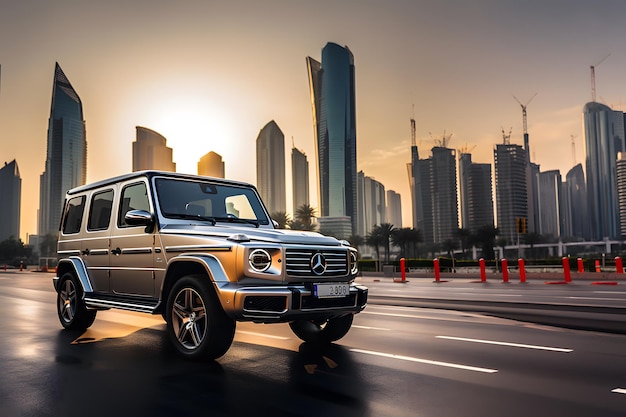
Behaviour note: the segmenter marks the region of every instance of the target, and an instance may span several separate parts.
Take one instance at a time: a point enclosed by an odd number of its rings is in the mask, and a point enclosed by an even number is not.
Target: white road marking
[[[411,318],[420,319],[425,318],[425,316],[421,316],[405,314],[391,313],[375,312],[369,311],[365,310],[367,311],[363,311],[359,314],[367,314],[376,315],[387,316],[396,317]]]
[[[368,355],[376,356],[419,363],[428,364],[438,366],[453,368],[471,371],[486,373],[495,373],[499,370],[493,369],[483,368],[459,364],[437,361],[392,354],[385,353],[381,352],[371,351],[359,349],[350,349],[351,352],[360,353]]]
[[[625,299],[621,298],[609,298],[589,297],[583,297],[569,296],[571,297],[566,297],[570,299],[590,300],[610,301],[622,301]]]
[[[285,337],[272,335],[261,333],[251,332],[249,331],[237,330],[237,333],[242,334],[244,334],[254,336],[263,337],[273,339],[283,340],[287,340],[291,339],[289,337]]]
[[[626,389],[622,388],[618,388],[614,389],[610,392],[622,394],[626,394]]]
[[[355,328],[357,328],[369,330],[378,330],[385,331],[389,331],[391,330],[387,328],[373,327],[365,326],[353,325],[350,327]]]
[[[593,293],[602,294],[626,294],[626,292],[614,291],[593,291]]]
[[[531,349],[551,351],[558,352],[562,352],[566,353],[573,352],[573,349],[551,347],[532,345],[514,343],[485,340],[465,338],[448,336],[436,336],[436,338],[452,340],[469,342],[487,344],[504,346],[524,348]]]

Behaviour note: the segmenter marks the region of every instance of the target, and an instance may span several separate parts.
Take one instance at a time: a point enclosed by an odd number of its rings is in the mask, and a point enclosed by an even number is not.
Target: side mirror
[[[124,219],[127,224],[133,226],[151,226],[154,222],[152,214],[144,210],[129,210],[125,215]]]

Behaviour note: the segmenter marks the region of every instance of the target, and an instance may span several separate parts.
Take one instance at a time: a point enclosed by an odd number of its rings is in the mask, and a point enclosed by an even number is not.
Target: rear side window
[[[111,211],[113,203],[113,190],[109,190],[97,193],[93,195],[91,204],[87,229],[91,231],[105,230],[108,229],[111,216]]]
[[[83,212],[85,203],[85,196],[81,196],[79,197],[75,197],[69,200],[66,205],[64,216],[63,226],[62,230],[64,234],[75,234],[79,232],[81,225],[83,216]]]
[[[142,183],[133,184],[125,187],[122,191],[120,202],[120,208],[118,218],[118,227],[126,227],[130,226],[125,222],[125,216],[128,211],[135,210],[142,210],[150,212],[150,206],[145,183],[141,182]]]

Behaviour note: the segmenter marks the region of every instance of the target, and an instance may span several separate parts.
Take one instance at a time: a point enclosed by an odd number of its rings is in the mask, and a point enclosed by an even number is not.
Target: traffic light
[[[527,219],[522,217],[517,217],[516,220],[516,229],[517,233],[524,234],[528,233],[527,232]]]

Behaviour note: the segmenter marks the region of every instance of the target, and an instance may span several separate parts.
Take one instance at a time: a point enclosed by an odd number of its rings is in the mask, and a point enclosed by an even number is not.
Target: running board
[[[112,308],[138,312],[154,314],[159,304],[159,299],[127,296],[116,296],[100,294],[86,294],[84,298],[85,303],[88,309],[108,309]]]

